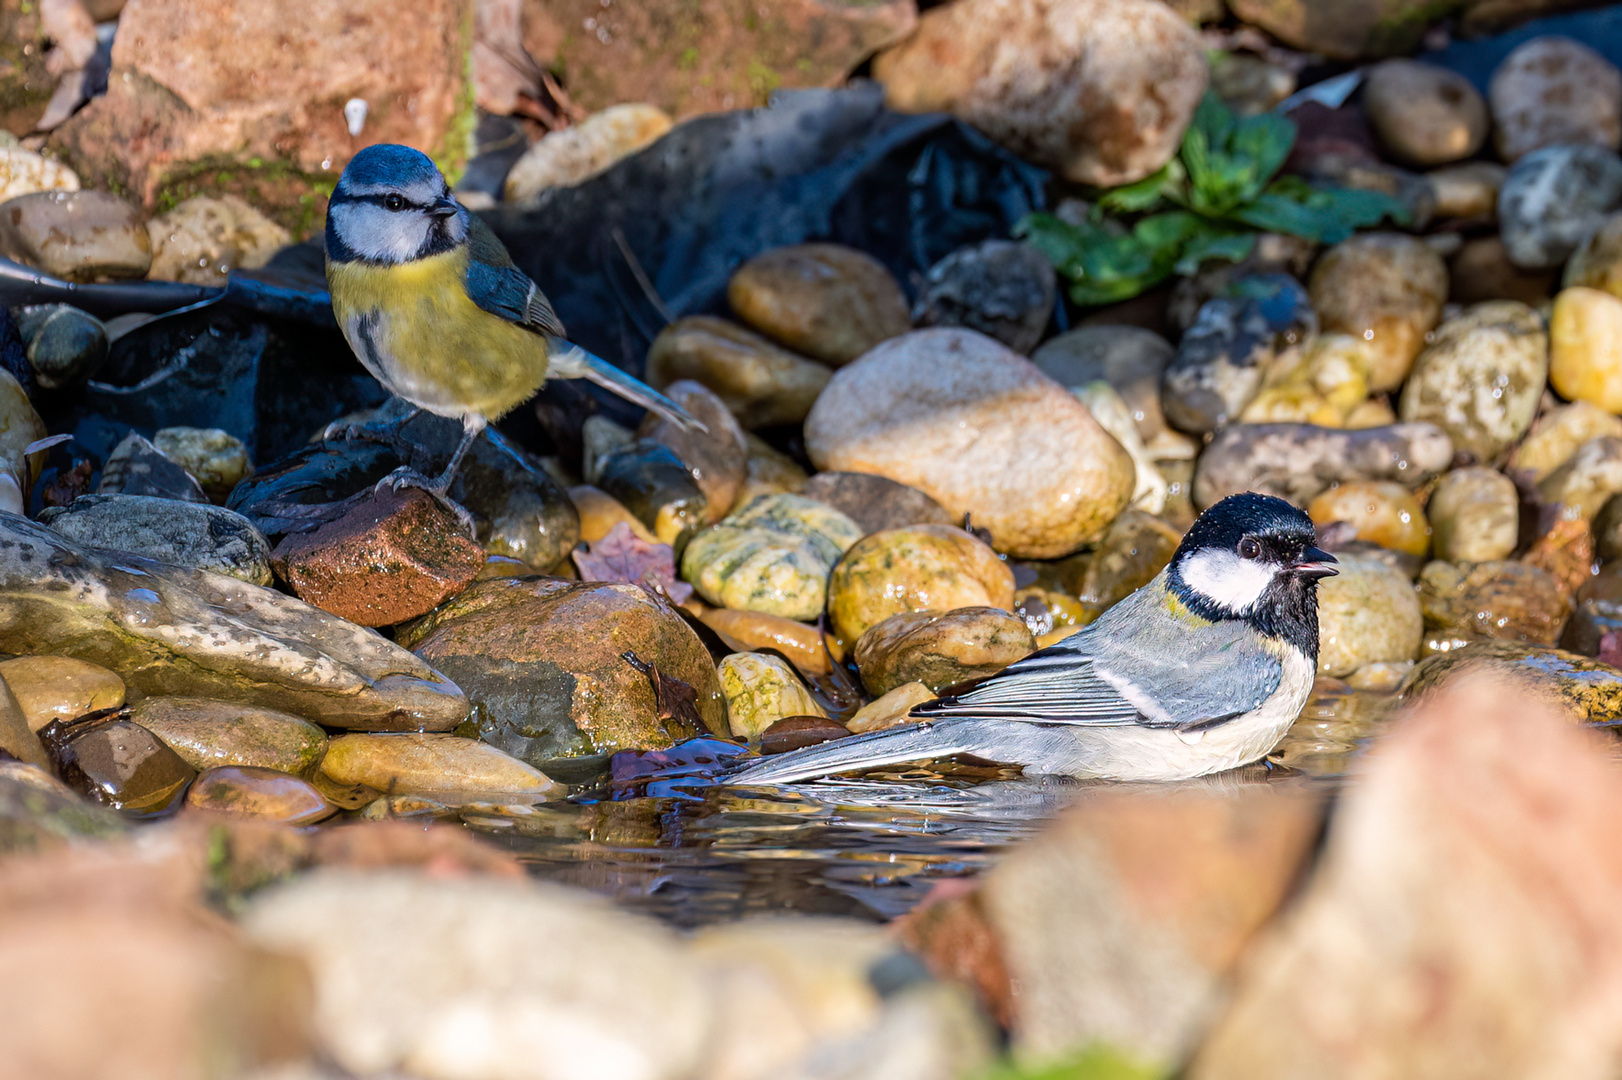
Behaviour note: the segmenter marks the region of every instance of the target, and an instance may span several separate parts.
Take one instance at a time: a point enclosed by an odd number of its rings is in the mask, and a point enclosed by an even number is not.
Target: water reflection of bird
[[[1336,573],[1333,557],[1315,547],[1315,530],[1306,513],[1271,495],[1241,494],[1224,499],[1200,515],[1161,574],[1079,633],[1019,661],[962,693],[920,705],[911,714],[921,721],[792,751],[751,765],[729,777],[733,784],[781,783],[880,765],[960,754],[1024,766],[1028,771],[1122,780],[1177,780],[1199,777],[1261,759],[1276,745],[1303,708],[1314,680],[1318,650],[1317,579]]]
[[[535,283],[517,268],[495,234],[454,199],[442,174],[426,155],[402,145],[375,145],[358,152],[342,174],[330,201],[326,230],[327,275],[336,319],[359,360],[388,390],[422,410],[462,421],[464,435],[444,472],[433,481],[402,469],[394,481],[421,487],[443,497],[472,442],[486,425],[533,396],[547,377],[584,378],[684,426],[702,426],[668,398],[566,339],[564,327]]]

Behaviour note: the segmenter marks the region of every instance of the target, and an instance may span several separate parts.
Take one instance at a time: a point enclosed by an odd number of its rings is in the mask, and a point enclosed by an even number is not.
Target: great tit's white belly
[[[1277,690],[1253,711],[1198,732],[1180,733],[1172,729],[1134,725],[1112,726],[1052,726],[1042,729],[1043,735],[1019,763],[1029,771],[1123,781],[1172,781],[1196,778],[1258,761],[1278,744],[1305,706],[1316,675],[1316,665],[1296,649],[1287,649],[1282,656],[1282,676]],[[1009,728],[1027,728],[1021,734],[1030,735],[1029,725],[1009,724]]]
[[[335,314],[345,337],[365,368],[394,394],[431,413],[454,418],[475,415],[492,421],[532,397],[545,380],[548,364],[548,340],[478,307],[467,294],[465,283],[468,256],[465,248],[392,266],[373,266],[360,262],[328,263],[327,273]]]

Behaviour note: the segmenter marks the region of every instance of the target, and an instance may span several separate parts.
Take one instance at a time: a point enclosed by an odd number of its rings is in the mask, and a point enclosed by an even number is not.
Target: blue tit
[[[534,396],[548,376],[589,379],[632,402],[688,427],[703,427],[664,395],[565,339],[565,329],[537,285],[515,266],[503,245],[485,225],[457,202],[440,172],[427,156],[406,146],[385,144],[361,149],[344,169],[330,201],[325,232],[327,275],[335,315],[345,337],[364,367],[390,391],[421,410],[462,421],[463,436],[448,467],[436,481],[410,480],[443,496],[472,442],[487,424]]]
[[[1171,781],[1198,777],[1260,760],[1274,747],[1299,715],[1313,686],[1318,656],[1317,582],[1336,573],[1333,557],[1316,547],[1314,526],[1305,513],[1279,498],[1251,493],[1227,497],[1205,511],[1185,535],[1166,569],[1081,631],[958,693],[916,707],[911,715],[921,721],[792,751],[746,767],[727,778],[735,784],[782,783],[868,767],[962,754],[1025,767],[1027,772],[1134,781]]]

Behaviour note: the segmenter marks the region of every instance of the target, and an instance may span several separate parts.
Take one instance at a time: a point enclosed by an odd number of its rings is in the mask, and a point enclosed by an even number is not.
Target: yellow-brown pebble
[[[1622,300],[1608,292],[1586,287],[1564,289],[1555,299],[1550,320],[1550,357],[1549,380],[1556,392],[1569,399],[1591,402],[1614,414],[1622,413]]]
[[[918,704],[935,699],[936,695],[921,682],[911,682],[896,687],[861,708],[847,721],[846,726],[852,733],[859,734],[880,730],[908,722],[910,710]]]
[[[779,650],[803,673],[818,675],[830,674],[831,663],[823,646],[822,635],[814,626],[780,616],[757,612],[709,607],[700,617],[705,624],[748,650],[771,648]]]
[[[1418,499],[1406,488],[1394,482],[1353,482],[1330,489],[1313,500],[1307,510],[1315,524],[1324,525],[1334,522],[1346,522],[1356,528],[1356,537],[1390,549],[1417,555],[1425,555],[1430,543],[1430,527]]]
[[[67,657],[42,655],[18,657],[0,663],[0,679],[4,679],[21,706],[30,728],[36,732],[54,720],[68,721],[91,712],[121,707],[126,701],[126,687],[121,678],[111,670],[89,662]]]

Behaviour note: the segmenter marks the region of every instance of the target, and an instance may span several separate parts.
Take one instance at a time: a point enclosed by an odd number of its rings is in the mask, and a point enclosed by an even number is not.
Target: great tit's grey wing
[[[469,258],[466,280],[467,292],[479,308],[538,333],[561,338],[567,336],[563,325],[539,287],[512,262],[509,254],[496,236],[477,216],[469,214],[468,238]]]
[[[1238,620],[1212,623],[1173,616],[1163,608],[1165,593],[1152,584],[1108,611],[1105,617],[1082,632],[1019,661],[958,695],[919,705],[912,715],[925,719],[971,717],[1043,724],[1141,726],[1193,732],[1256,710],[1276,691],[1283,677],[1282,659],[1266,648],[1254,630]]]

